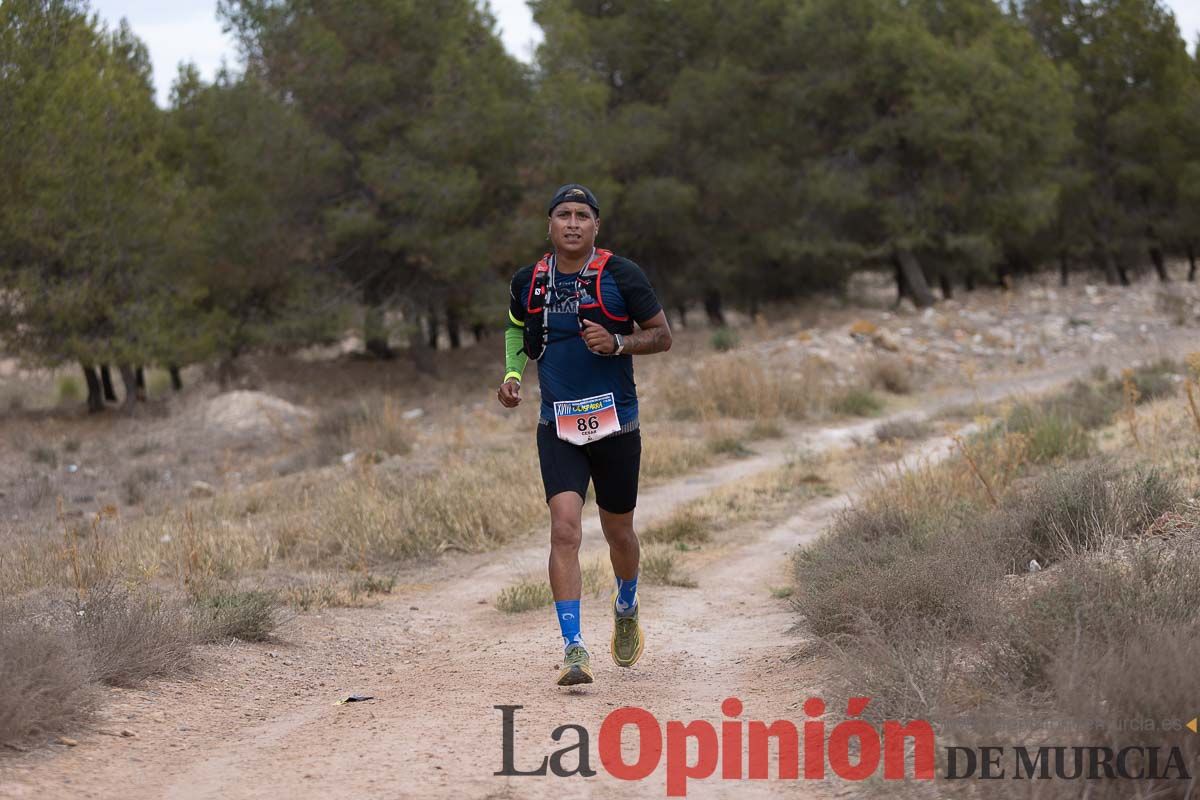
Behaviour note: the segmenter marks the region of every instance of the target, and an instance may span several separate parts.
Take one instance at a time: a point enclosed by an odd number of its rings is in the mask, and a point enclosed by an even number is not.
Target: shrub
[[[735,331],[727,326],[721,326],[714,330],[710,338],[710,342],[713,349],[719,352],[726,352],[735,348],[739,343],[739,336]]]
[[[1017,494],[1001,508],[980,520],[981,531],[996,545],[995,555],[1003,560],[1006,571],[1022,572],[1031,559],[1037,559],[1043,566],[1081,552],[1097,548],[1110,541],[1140,534],[1153,520],[1176,505],[1181,498],[1178,484],[1156,471],[1135,471],[1121,476],[1108,461],[1094,460],[1040,476],[1029,488]]]
[[[754,421],[747,433],[748,438],[753,440],[760,439],[776,439],[784,436],[784,430],[782,425],[778,419],[760,419]]]
[[[276,593],[267,591],[232,591],[207,592],[194,599],[198,635],[205,641],[220,641],[234,638],[244,641],[258,642],[267,640],[277,627],[279,599]]]
[[[64,632],[53,631],[16,618],[15,609],[0,609],[0,743],[15,743],[37,734],[67,730],[85,720],[93,710],[94,694],[89,685],[87,664],[71,637]]]
[[[73,375],[64,375],[59,377],[56,383],[56,396],[58,404],[72,403],[77,402],[83,398],[83,392],[80,383]]]
[[[905,417],[880,423],[875,429],[875,437],[881,442],[889,442],[921,439],[929,435],[931,429],[928,423],[920,419]]]
[[[999,666],[1015,671],[1017,679],[1032,687],[1044,687],[1056,682],[1062,685],[1073,680],[1069,672],[1086,668],[1094,655],[1119,655],[1116,666],[1129,655],[1121,645],[1132,634],[1163,629],[1174,631],[1167,639],[1188,638],[1183,632],[1200,633],[1200,606],[1195,603],[1195,588],[1200,582],[1200,554],[1194,550],[1176,552],[1140,545],[1127,560],[1105,556],[1075,559],[1062,565],[1060,573],[1031,592],[1013,610],[1001,637],[1004,646],[995,652]]]
[[[1076,419],[1051,408],[1030,404],[1020,404],[1009,413],[1005,424],[1009,432],[1023,434],[1028,444],[1027,454],[1029,459],[1035,463],[1042,463],[1063,458],[1084,458],[1092,451],[1092,440],[1087,428]]]
[[[58,459],[57,454],[54,449],[43,445],[38,445],[30,453],[31,459],[36,463],[43,464],[51,468],[57,467],[58,463]]]
[[[886,632],[911,620],[924,620],[943,629],[959,631],[971,629],[979,604],[990,602],[989,593],[999,570],[980,553],[974,536],[937,536],[932,520],[898,509],[880,506],[852,510],[840,518],[831,531],[814,545],[800,552],[795,561],[796,585],[795,605],[817,636],[861,635],[873,630]]]
[[[1177,385],[1173,377],[1182,372],[1181,367],[1169,359],[1164,358],[1150,364],[1140,366],[1128,372],[1127,376],[1136,389],[1138,403],[1149,402],[1174,395]],[[1108,391],[1117,397],[1123,397],[1125,376],[1110,382],[1107,387]]]
[[[859,387],[853,387],[842,391],[835,399],[833,403],[833,409],[836,413],[852,416],[872,416],[882,410],[883,404],[877,396],[869,388]]]
[[[136,593],[111,583],[98,583],[85,598],[74,605],[76,634],[88,655],[93,677],[103,683],[116,686],[134,686],[149,677],[168,675],[190,667],[195,636],[190,618],[183,606],[147,591]]]
[[[742,457],[753,455],[753,451],[746,447],[739,437],[731,435],[729,436],[718,436],[717,438],[709,439],[707,444],[708,448],[712,453],[720,455],[729,455],[737,457]]]
[[[895,356],[879,356],[870,362],[866,369],[866,380],[870,387],[900,395],[912,392],[914,385],[913,369],[900,358]]]

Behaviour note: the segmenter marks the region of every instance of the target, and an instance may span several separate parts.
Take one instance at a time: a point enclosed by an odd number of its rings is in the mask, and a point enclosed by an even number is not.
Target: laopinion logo
[[[600,767],[612,777],[629,781],[645,781],[664,765],[666,797],[685,797],[691,782],[706,780],[819,780],[832,776],[852,782],[880,776],[885,780],[1040,779],[1191,779],[1178,747],[945,746],[944,772],[936,774],[934,729],[927,720],[886,721],[877,726],[861,718],[871,698],[853,697],[846,702],[846,719],[831,725],[823,721],[827,704],[820,698],[810,698],[801,706],[807,718],[798,725],[790,720],[741,720],[745,705],[736,697],[729,697],[719,706],[723,717],[717,724],[704,720],[662,722],[648,709],[630,706],[614,709],[601,721],[596,749]],[[495,777],[553,776],[564,778],[596,777],[589,729],[570,722],[553,728],[550,739],[562,745],[536,762],[530,757],[518,759],[516,722],[521,705],[495,705],[501,714],[502,764]],[[623,752],[623,737],[636,742],[636,749]]]

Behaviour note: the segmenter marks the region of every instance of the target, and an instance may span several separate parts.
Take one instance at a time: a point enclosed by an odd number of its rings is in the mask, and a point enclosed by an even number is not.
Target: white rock
[[[289,434],[311,422],[314,416],[311,411],[292,404],[278,397],[261,392],[238,390],[219,395],[207,403],[204,412],[204,424],[210,431],[241,437],[253,437]]]
[[[406,420],[411,420],[419,418],[423,416],[425,412],[422,408],[416,408],[409,410],[402,413],[402,418]]]

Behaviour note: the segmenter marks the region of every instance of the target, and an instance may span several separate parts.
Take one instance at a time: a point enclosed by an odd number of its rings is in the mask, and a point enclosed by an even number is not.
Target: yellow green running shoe
[[[569,686],[592,683],[594,678],[590,663],[590,657],[586,648],[575,644],[567,650],[564,656],[563,666],[557,681],[558,686]]]
[[[628,616],[618,616],[616,609],[616,594],[613,599],[614,627],[611,642],[611,652],[614,662],[620,667],[631,667],[636,663],[642,654],[644,646],[644,636],[638,620],[639,604],[636,599],[634,605],[632,614]]]

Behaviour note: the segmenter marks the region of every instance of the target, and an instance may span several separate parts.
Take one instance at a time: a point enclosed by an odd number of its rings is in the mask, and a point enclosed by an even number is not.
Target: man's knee
[[[637,542],[637,538],[633,523],[633,514],[602,515],[602,528],[606,538],[610,544],[621,545],[629,545]]]
[[[580,520],[566,516],[561,517],[552,517],[551,524],[551,547],[557,549],[571,549],[578,550],[580,546],[582,537],[582,529]]]

